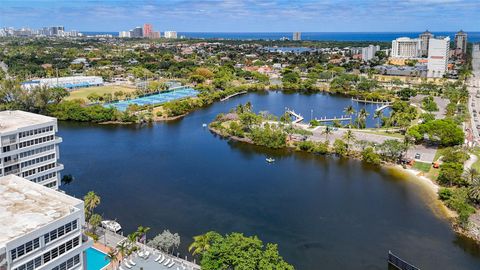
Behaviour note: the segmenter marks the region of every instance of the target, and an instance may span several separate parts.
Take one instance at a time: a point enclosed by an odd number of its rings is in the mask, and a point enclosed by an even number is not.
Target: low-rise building
[[[31,270],[38,269],[69,270],[86,269],[86,261],[85,250],[92,246],[92,241],[81,233],[84,226],[84,205],[83,201],[34,183],[26,179],[13,175],[0,177],[0,270]]]
[[[0,111],[0,135],[1,139],[0,143],[1,147],[0,156],[0,176],[2,176],[14,174],[25,178],[33,182],[55,189],[60,185],[60,171],[63,170],[63,165],[58,163],[59,155],[59,145],[63,140],[55,135],[58,130],[56,118],[20,111]]]
[[[99,76],[71,76],[67,77],[45,78],[27,81],[22,83],[22,88],[29,90],[38,87],[46,87],[51,88],[56,87],[60,87],[68,89],[82,88],[85,87],[100,86],[104,84],[103,78]]]

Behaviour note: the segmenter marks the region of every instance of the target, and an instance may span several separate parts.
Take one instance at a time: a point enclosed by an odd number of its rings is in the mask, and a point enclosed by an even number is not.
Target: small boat
[[[208,124],[204,123],[203,122],[202,127],[207,127],[207,125]]]
[[[266,161],[269,163],[273,163],[275,160],[276,159],[270,158],[266,158]]]
[[[113,220],[103,220],[101,223],[102,227],[113,232],[117,233],[122,230],[122,229],[121,225],[117,222]]]

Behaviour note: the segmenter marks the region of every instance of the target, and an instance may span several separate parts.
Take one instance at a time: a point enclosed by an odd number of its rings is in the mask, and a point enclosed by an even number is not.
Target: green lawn
[[[421,171],[427,173],[430,171],[432,165],[429,163],[420,162],[416,161],[413,166],[413,168]]]
[[[125,93],[132,93],[135,91],[135,87],[120,86],[101,86],[97,87],[93,87],[83,88],[71,91],[69,97],[66,98],[67,100],[80,99],[87,101],[88,101],[87,96],[93,93],[95,93],[101,96],[106,93],[110,93],[112,94],[117,91],[122,91]]]
[[[480,171],[480,147],[475,147],[471,152],[478,157],[477,161],[471,166],[478,171]]]

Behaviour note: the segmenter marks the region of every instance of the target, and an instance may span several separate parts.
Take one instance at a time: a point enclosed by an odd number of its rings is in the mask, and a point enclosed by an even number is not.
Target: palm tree
[[[117,258],[119,254],[120,256],[121,257],[117,259],[121,260],[119,259],[124,259],[129,249],[127,244],[126,241],[123,241],[116,245],[117,253]]]
[[[478,203],[480,202],[480,179],[478,178],[474,178],[474,180],[472,181],[468,191],[469,191],[469,197],[474,201]]]
[[[358,121],[359,125],[359,128],[361,124],[362,128],[365,124],[365,122],[366,118],[370,115],[369,114],[366,110],[367,109],[363,108],[359,111],[358,115],[359,123]]]
[[[139,226],[136,233],[139,237],[143,244],[146,244],[146,236],[147,232],[152,228],[148,227]],[[142,240],[143,238],[143,242]]]
[[[350,130],[346,130],[348,131],[344,134],[343,139],[346,140],[347,146],[347,154],[349,153],[350,147],[350,142],[355,140],[355,136],[353,132]]]
[[[105,257],[105,258],[110,260],[112,262],[112,266],[115,266],[116,263],[119,258],[118,257],[118,253],[116,249],[110,249]],[[116,267],[113,268],[116,269]]]
[[[377,119],[377,128],[380,128],[380,120],[383,116],[383,111],[381,110],[376,110],[374,113],[373,118],[376,119]]]
[[[352,105],[347,106],[349,107],[344,108],[344,112],[348,115],[350,116],[350,128],[352,125],[352,121],[351,116],[355,114],[356,111],[355,110]]]
[[[137,241],[138,237],[138,236],[137,232],[133,232],[135,233],[128,234],[127,237],[128,241],[131,245],[135,245]]]
[[[84,197],[84,206],[87,216],[90,216],[92,213],[94,208],[97,207],[100,203],[101,202],[101,198],[93,191],[89,191]]]
[[[471,167],[467,169],[464,174],[465,174],[465,178],[466,178],[468,182],[473,184],[478,176],[480,175],[480,172],[476,169],[472,167]]]
[[[321,133],[326,135],[325,136],[326,141],[330,140],[329,139],[329,135],[332,134],[332,131],[330,127],[328,126],[326,126],[325,130]]]
[[[189,252],[192,252],[192,255],[201,254],[210,248],[212,243],[217,237],[221,237],[221,236],[214,232],[207,232],[207,233],[193,237],[194,241],[188,248]]]

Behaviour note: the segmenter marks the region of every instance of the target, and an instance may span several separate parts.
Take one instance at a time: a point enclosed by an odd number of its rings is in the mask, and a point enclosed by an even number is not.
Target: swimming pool
[[[87,264],[87,270],[99,270],[103,268],[109,264],[110,263],[110,259],[108,259],[106,254],[94,248],[89,248],[86,250]]]
[[[113,103],[105,104],[104,107],[114,107],[121,111],[125,111],[128,107],[128,106],[132,104],[136,104],[141,106],[146,105],[155,105],[160,104],[174,100],[189,97],[197,96],[199,93],[198,91],[192,88],[183,88],[181,89],[175,90],[161,93],[148,96],[141,97],[129,100],[126,100]]]

